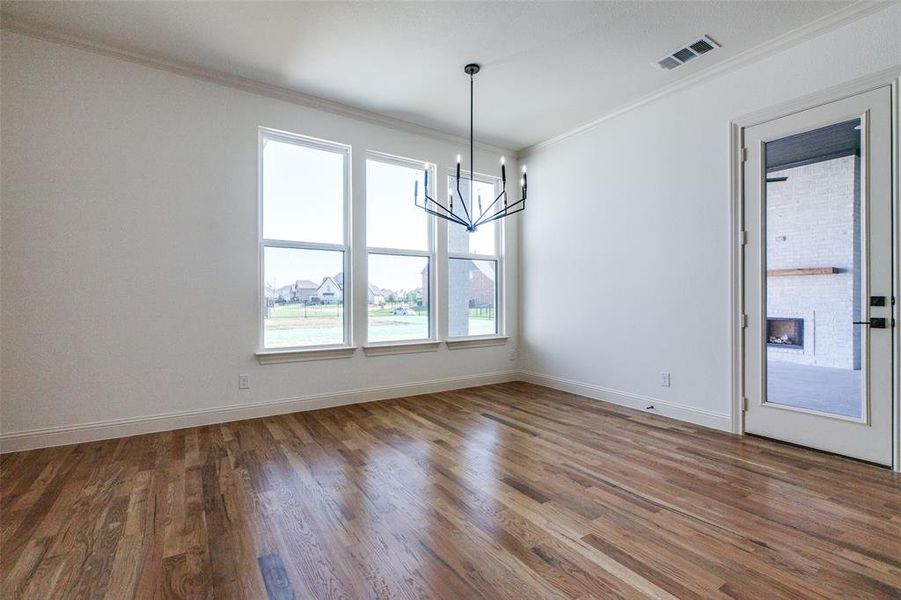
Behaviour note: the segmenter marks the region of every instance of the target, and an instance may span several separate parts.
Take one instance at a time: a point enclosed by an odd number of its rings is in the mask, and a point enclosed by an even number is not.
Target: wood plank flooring
[[[901,478],[888,470],[764,440],[736,437],[520,382],[2,456],[1,555],[3,598],[480,598],[833,598],[901,598]]]

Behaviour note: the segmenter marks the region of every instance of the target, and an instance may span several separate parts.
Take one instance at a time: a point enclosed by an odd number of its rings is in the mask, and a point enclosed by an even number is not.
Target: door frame
[[[892,433],[892,469],[901,473],[901,378],[901,345],[899,309],[901,305],[901,275],[893,266],[901,264],[901,182],[901,150],[901,107],[898,102],[901,89],[901,67],[894,67],[859,79],[733,119],[729,124],[730,145],[731,249],[731,310],[730,337],[732,368],[732,432],[744,436],[744,413],[748,402],[745,396],[744,341],[746,318],[744,300],[744,250],[746,239],[743,215],[745,206],[743,165],[744,129],[886,86],[891,86],[892,146],[892,255],[893,259],[892,292],[896,301],[892,309],[892,317],[897,324],[892,329],[893,374],[892,391],[893,418]]]

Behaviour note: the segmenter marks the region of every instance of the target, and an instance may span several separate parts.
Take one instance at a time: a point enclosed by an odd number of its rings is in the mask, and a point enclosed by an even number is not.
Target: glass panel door
[[[887,465],[893,464],[893,415],[892,196],[891,88],[883,87],[744,128],[741,135],[744,145],[742,211],[742,311],[746,318],[742,337],[742,391],[745,406],[743,424],[746,432]]]

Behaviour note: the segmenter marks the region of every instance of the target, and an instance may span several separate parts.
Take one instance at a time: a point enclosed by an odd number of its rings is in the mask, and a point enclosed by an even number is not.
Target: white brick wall
[[[767,184],[767,269],[838,267],[838,274],[767,277],[767,312],[769,317],[804,318],[804,349],[769,348],[769,356],[775,359],[804,364],[853,369],[860,369],[859,328],[852,324],[859,315],[859,249],[855,242],[859,237],[859,198],[856,166],[860,159],[850,156],[767,174],[771,177],[788,176],[787,182]]]

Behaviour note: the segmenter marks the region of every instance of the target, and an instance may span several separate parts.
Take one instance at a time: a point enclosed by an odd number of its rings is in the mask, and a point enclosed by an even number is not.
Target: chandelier
[[[520,180],[521,198],[509,204],[506,189],[506,169],[503,156],[500,161],[501,177],[501,191],[493,201],[483,208],[481,196],[477,196],[476,202],[473,202],[474,187],[474,163],[473,108],[474,76],[480,71],[480,64],[467,64],[463,70],[470,76],[470,159],[469,182],[469,203],[467,204],[460,189],[461,175],[461,155],[457,155],[455,186],[448,189],[448,202],[446,206],[428,195],[429,185],[429,171],[425,168],[424,177],[424,201],[420,204],[418,192],[418,179],[414,184],[414,204],[429,214],[463,226],[470,232],[474,232],[481,225],[524,211],[527,194],[527,177],[526,166],[522,167],[522,176]],[[457,207],[462,206],[462,213],[454,208],[455,194],[458,199]]]

